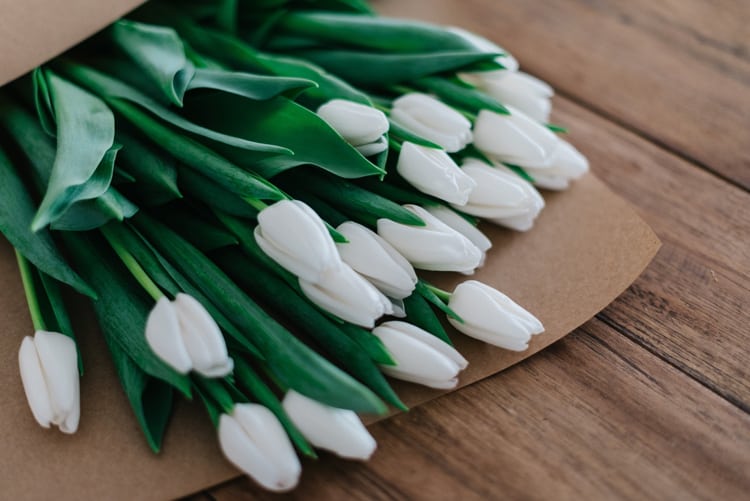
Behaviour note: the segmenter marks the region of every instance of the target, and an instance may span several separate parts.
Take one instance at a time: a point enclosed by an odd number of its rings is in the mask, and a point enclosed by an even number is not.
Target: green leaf
[[[279,33],[287,32],[320,40],[334,46],[356,47],[375,52],[409,54],[454,51],[478,51],[474,44],[462,36],[437,25],[417,21],[384,17],[314,11],[291,12],[282,18],[277,29]],[[492,53],[495,57],[501,53]]]
[[[127,54],[138,67],[140,78],[146,77],[153,79],[165,100],[178,106],[182,106],[183,97],[195,73],[195,69],[185,56],[184,47],[182,41],[174,30],[167,27],[141,23],[123,19],[116,22],[110,26],[108,32],[112,39],[119,48]]]
[[[448,316],[459,322],[464,323],[463,319],[457,314],[431,290],[429,285],[424,281],[420,279],[417,283],[415,293],[419,294],[427,301],[435,306],[442,311]]]
[[[21,254],[43,272],[60,281],[69,285],[79,292],[92,298],[96,298],[97,294],[69,265],[54,242],[49,231],[44,229],[34,233],[30,229],[35,208],[30,195],[1,145],[0,148],[0,231]]]
[[[155,378],[149,377],[127,354],[111,337],[105,336],[120,382],[150,447],[154,453],[158,453],[161,448],[165,432],[172,412],[174,393],[171,386]]]
[[[408,141],[409,142],[430,148],[437,149],[442,149],[442,147],[434,143],[423,138],[415,133],[412,132],[408,129],[390,120],[389,121],[389,133],[391,137],[397,140],[401,143]]]
[[[546,124],[545,124],[548,129],[556,133],[559,133],[564,134],[568,133],[568,129],[564,126],[559,125],[550,123]]]
[[[405,405],[401,402],[367,352],[345,334],[325,315],[281,279],[244,256],[236,250],[227,250],[217,256],[217,260],[223,268],[247,289],[257,296],[262,296],[262,301],[270,306],[287,321],[296,328],[304,332],[317,343],[344,369],[387,401],[402,409]],[[243,244],[253,245],[254,241],[243,240]]]
[[[228,246],[235,246],[240,242],[217,222],[209,221],[186,204],[177,204],[161,208],[157,214],[161,222],[165,223],[182,235],[193,245],[202,252],[207,253]]]
[[[421,294],[416,293],[404,299],[404,303],[407,315],[406,321],[429,332],[448,344],[452,346],[453,344],[445,329],[428,302]]]
[[[431,76],[423,78],[414,82],[415,85],[435,95],[448,104],[474,114],[478,114],[481,110],[486,109],[500,114],[509,115],[510,111],[498,101],[492,97],[482,92],[447,78]]]
[[[354,85],[366,88],[383,88],[402,82],[407,82],[431,75],[440,73],[473,70],[473,66],[479,63],[493,60],[497,55],[471,51],[449,51],[420,54],[387,54],[351,51],[338,49],[314,50],[301,51],[297,55],[309,60]]]
[[[291,150],[272,144],[264,144],[222,134],[190,122],[177,113],[169,109],[147,95],[115,78],[89,67],[62,61],[57,61],[56,66],[69,77],[97,94],[122,113],[122,107],[116,104],[124,101],[132,103],[154,115],[163,121],[192,134],[214,141],[219,144],[225,144],[241,149],[256,152],[279,154],[290,154]],[[142,116],[148,116],[142,112]]]
[[[17,104],[0,96],[0,120],[10,133],[15,143],[19,146],[30,165],[34,184],[42,189],[48,185],[55,159],[55,149],[54,140],[45,134],[40,124],[32,114]],[[96,198],[77,201],[67,208],[50,226],[54,229],[62,230],[81,231],[98,227],[112,219],[122,220],[133,215],[138,208],[111,185],[106,191]],[[100,166],[95,176],[106,176],[114,160],[118,147],[113,147],[105,155],[102,164],[107,164],[103,170]],[[100,182],[109,183],[106,177]]]
[[[270,370],[286,385],[309,397],[331,406],[378,414],[385,411],[385,405],[366,388],[308,348],[268,315],[213,263],[203,254],[170,230],[152,219],[139,214],[134,220],[140,230],[164,256],[183,273],[189,274],[191,281],[209,297],[215,299],[215,304],[245,332],[258,347],[265,358]]]
[[[145,338],[145,329],[147,317],[154,303],[152,299],[148,298],[111,250],[107,249],[103,243],[96,240],[90,235],[63,233],[66,245],[83,274],[99,294],[99,299],[93,302],[93,307],[99,321],[99,325],[108,343],[117,345],[142,371],[173,386],[190,399],[190,382],[187,377],[179,374],[157,357],[149,346]]]
[[[188,89],[210,89],[217,90],[254,100],[265,100],[282,95],[293,98],[301,92],[312,87],[318,87],[314,81],[300,78],[257,75],[249,73],[207,69],[198,69],[190,83]]]
[[[243,162],[242,151],[221,150],[230,159],[241,165],[246,165],[264,177],[270,178],[287,169],[304,164],[312,164],[341,177],[352,178],[381,174],[382,170],[364,157],[316,114],[287,98],[278,97],[265,101],[251,101],[227,94],[202,95],[186,104],[186,113],[196,121],[229,135],[282,145],[294,152],[293,156],[277,156],[255,162]]]
[[[37,231],[60,217],[64,211],[77,201],[95,198],[103,194],[109,186],[112,176],[114,157],[114,116],[105,103],[93,95],[59,77],[51,71],[45,70],[45,76],[56,124],[57,138],[56,156],[45,195],[32,222],[32,229]]]
[[[247,218],[256,218],[258,211],[241,197],[201,174],[189,168],[180,167],[178,173],[179,186],[189,197],[194,198],[210,207],[232,215]]]
[[[299,192],[308,192],[320,198],[348,216],[358,218],[363,217],[367,220],[367,224],[371,224],[378,219],[385,218],[404,224],[419,226],[426,225],[420,218],[410,211],[386,198],[366,190],[352,183],[330,176],[322,176],[312,172],[307,172],[301,168],[293,172],[284,180],[280,180],[283,187],[287,182]]]
[[[133,135],[118,129],[116,140],[122,144],[123,148],[118,156],[122,166],[137,180],[137,191],[140,196],[141,203],[148,205],[158,205],[183,197],[177,185],[177,172],[174,158],[157,149]]]
[[[360,346],[376,364],[394,366],[397,364],[380,339],[367,330],[349,323],[344,323],[338,326],[346,335]]]

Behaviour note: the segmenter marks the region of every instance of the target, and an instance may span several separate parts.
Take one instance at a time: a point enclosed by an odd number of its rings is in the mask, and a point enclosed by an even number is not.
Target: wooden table
[[[645,273],[615,302],[561,342],[505,372],[371,427],[380,447],[372,461],[364,465],[327,458],[306,464],[303,483],[288,497],[318,499],[481,499],[496,498],[513,499],[749,499],[750,479],[750,183],[750,2],[739,0],[629,0],[537,0],[532,2],[485,0],[383,0],[375,4],[383,13],[465,26],[499,42],[520,60],[523,68],[557,88],[553,121],[570,127],[570,139],[591,161],[593,172],[634,205],[663,241],[662,249]],[[199,495],[219,500],[274,497],[239,479]]]

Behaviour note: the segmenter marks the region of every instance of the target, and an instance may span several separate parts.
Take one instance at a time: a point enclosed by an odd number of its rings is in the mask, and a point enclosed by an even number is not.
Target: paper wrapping
[[[17,352],[23,337],[33,333],[12,249],[4,240],[0,244],[0,389],[4,405],[0,406],[0,475],[1,497],[9,499],[162,499],[179,497],[229,479],[239,474],[219,454],[214,430],[198,403],[180,402],[165,439],[163,452],[156,456],[149,449],[121,389],[89,304],[82,298],[71,298],[72,314],[86,369],[81,385],[82,416],[79,431],[71,436],[38,427],[28,409],[18,371]],[[563,193],[545,193],[547,206],[530,233],[518,233],[487,225],[482,227],[494,243],[486,264],[473,278],[497,287],[539,317],[547,331],[534,339],[528,351],[516,353],[494,348],[451,331],[455,344],[471,363],[460,379],[460,388],[498,372],[530,356],[559,339],[595,315],[630,285],[653,257],[659,246],[658,238],[631,208],[590,174]],[[68,0],[60,3],[47,0],[0,0],[0,86],[78,43],[139,4],[132,0]],[[394,386],[407,404],[414,406],[446,393],[404,383]],[[435,274],[432,278],[437,285],[449,290],[466,277],[452,274]]]

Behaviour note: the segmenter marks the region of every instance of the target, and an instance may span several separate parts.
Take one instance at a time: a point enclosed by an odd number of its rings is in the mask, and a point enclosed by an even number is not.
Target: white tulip
[[[356,222],[345,222],[337,227],[337,231],[346,237],[349,243],[340,243],[336,244],[342,260],[363,276],[388,297],[396,299],[402,299],[412,294],[417,282],[417,277],[412,265],[387,242],[374,232]]]
[[[543,125],[533,120],[515,108],[509,107],[511,115],[504,115],[488,110],[481,110],[475,122],[475,146],[487,155],[500,162],[507,162],[525,167],[539,165],[545,165],[560,141],[556,135]]]
[[[460,74],[460,78],[474,85],[503,104],[508,105],[521,111],[529,117],[538,122],[547,123],[551,109],[551,99],[555,92],[546,82],[520,71],[497,70],[491,71]]]
[[[461,36],[472,44],[478,49],[485,52],[494,52],[504,54],[494,59],[495,61],[504,66],[507,71],[517,71],[519,67],[517,60],[507,51],[493,42],[476,34],[461,28],[450,26],[452,27],[447,27],[447,30]]]
[[[258,215],[258,225],[255,229],[255,239],[262,250],[279,265],[304,280],[316,282],[324,272],[339,267],[341,262],[334,242],[321,218],[308,205],[296,200],[284,200],[275,203],[264,209]]]
[[[535,185],[544,188],[552,190],[563,190],[568,188],[570,181],[577,179],[584,175],[589,169],[589,165],[587,159],[576,149],[570,144],[563,140],[559,140],[559,144],[550,157],[548,161],[545,165],[533,166],[525,166],[524,169],[534,180]]]
[[[226,458],[234,465],[266,489],[277,492],[289,491],[297,485],[301,472],[301,466],[287,435],[278,420],[270,410],[260,404],[245,403],[236,404],[231,414],[221,414],[218,429],[219,445]]]
[[[402,224],[386,219],[379,219],[377,223],[377,233],[390,244],[416,268],[435,271],[453,271],[465,273],[472,273],[479,265],[482,260],[483,252],[478,248],[466,237],[438,219],[421,207],[412,205],[403,206],[418,216],[425,222],[425,226],[415,226]]]
[[[447,202],[459,205],[465,204],[472,190],[476,187],[476,183],[459,168],[453,160],[445,151],[426,147],[409,142],[404,142],[398,158],[396,170],[405,180],[422,192],[436,197]]]
[[[383,112],[370,106],[343,99],[334,99],[320,106],[316,113],[342,136],[346,141],[357,148],[365,157],[379,153],[388,147],[382,136],[389,130],[389,121]]]
[[[462,170],[476,181],[478,187],[471,193],[467,204],[456,208],[471,215],[487,219],[500,225],[506,226],[519,231],[526,231],[530,229],[535,219],[545,205],[542,197],[532,185],[515,174],[496,168],[487,165],[483,162],[476,159],[467,159],[462,166]]]
[[[371,328],[377,319],[384,315],[392,312],[391,302],[369,282],[354,271],[347,263],[341,263],[340,268],[327,270],[316,283],[310,282],[300,278],[299,285],[307,298],[322,309],[348,322],[365,327]]]
[[[373,329],[372,333],[380,339],[396,363],[395,366],[381,366],[381,370],[386,374],[395,378],[439,389],[452,389],[458,384],[458,373],[467,367],[468,363],[453,347],[427,332],[411,324],[400,321],[388,321]]]
[[[368,460],[375,451],[377,444],[354,411],[332,407],[319,403],[290,389],[285,396],[282,402],[283,407],[290,419],[302,434],[313,446],[330,451],[343,458],[361,460]]]
[[[470,240],[484,255],[492,246],[491,240],[475,226],[468,221],[453,210],[447,207],[439,205],[432,205],[424,207],[429,213],[456,231],[460,233]]]
[[[18,356],[20,373],[28,404],[36,421],[45,429],[55,424],[64,433],[71,434],[77,431],[80,417],[80,394],[77,352],[75,342],[69,337],[59,333],[38,330],[33,337],[28,336],[23,339]]]
[[[149,314],[146,325],[145,336],[150,347],[157,356],[176,371],[185,375],[192,370],[208,378],[216,378],[225,376],[233,371],[233,360],[229,357],[224,338],[217,324],[203,306],[193,297],[183,293],[178,293],[174,301],[170,301],[165,297],[160,298]]]
[[[494,160],[517,165],[525,169],[534,179],[537,186],[550,189],[564,189],[568,187],[569,181],[579,178],[589,170],[587,159],[571,145],[554,134],[544,126],[532,120],[516,109],[509,107],[512,115],[502,115],[486,110],[480,112],[475,124],[475,146]]]
[[[452,294],[448,305],[464,322],[459,322],[449,317],[449,322],[459,331],[469,336],[499,347],[514,351],[523,351],[527,349],[531,336],[543,332],[544,328],[539,320],[505,295],[493,288],[480,282],[472,280],[459,284]]]
[[[449,106],[429,95],[420,93],[407,93],[394,101],[390,116],[392,121],[427,140],[440,146],[450,153],[459,151],[472,142],[471,122],[461,114]]]

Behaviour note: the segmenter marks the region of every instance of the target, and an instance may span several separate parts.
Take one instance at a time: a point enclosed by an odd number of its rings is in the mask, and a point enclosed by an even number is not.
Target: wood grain
[[[559,92],[645,135],[652,140],[717,172],[746,188],[750,187],[750,25],[750,1],[671,0],[656,2],[645,0],[556,0],[520,1],[474,0],[381,0],[375,3],[382,13],[425,19],[469,28],[498,42],[518,58],[524,69],[551,82]]]
[[[589,157],[595,173],[615,191],[635,205],[663,242],[662,248],[654,261],[640,278],[623,296],[604,311],[602,318],[609,320],[621,331],[745,409],[750,409],[750,374],[747,351],[741,348],[750,345],[750,313],[745,306],[750,303],[750,194],[700,169],[610,122],[563,99],[557,99],[555,118],[570,124],[572,132],[569,137]]]
[[[595,319],[572,335],[542,353],[505,372],[372,427],[380,449],[367,466],[326,457],[314,464],[306,464],[302,484],[288,499],[562,499],[722,499],[743,498],[750,489],[750,417],[732,405]],[[212,490],[212,496],[219,501],[238,499],[272,499],[280,496],[265,494],[243,479]]]

